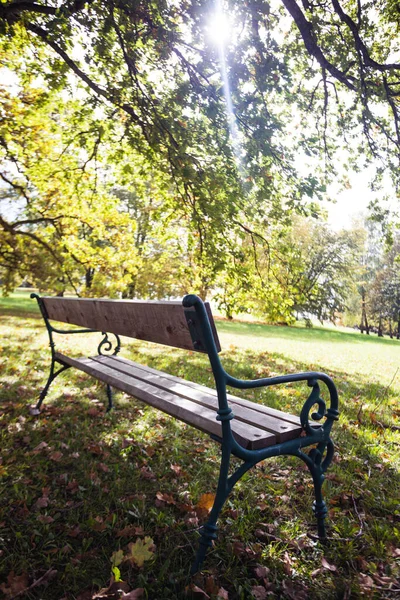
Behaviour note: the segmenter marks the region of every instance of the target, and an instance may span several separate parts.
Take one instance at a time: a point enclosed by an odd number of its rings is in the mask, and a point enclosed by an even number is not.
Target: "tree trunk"
[[[86,288],[87,290],[91,289],[91,288],[93,281],[95,271],[94,268],[90,267],[88,268],[87,269],[85,275],[85,280]]]
[[[378,331],[378,337],[383,337],[382,322],[382,317],[380,314],[379,318]]]

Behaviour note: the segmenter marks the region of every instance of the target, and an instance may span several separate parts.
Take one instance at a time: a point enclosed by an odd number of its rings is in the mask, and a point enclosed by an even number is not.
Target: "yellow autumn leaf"
[[[210,512],[213,506],[215,498],[215,494],[209,493],[204,493],[200,498],[196,506],[200,509]]]
[[[142,567],[145,561],[149,560],[153,557],[154,553],[154,544],[153,539],[148,536],[147,535],[144,539],[138,538],[135,543],[130,543],[128,546],[128,554],[126,555],[124,560],[136,565],[139,567]]]

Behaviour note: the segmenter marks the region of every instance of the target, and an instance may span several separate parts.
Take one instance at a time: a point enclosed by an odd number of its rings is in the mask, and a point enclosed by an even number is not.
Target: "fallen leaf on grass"
[[[54,520],[51,516],[47,515],[38,515],[37,519],[42,523],[44,524],[48,524],[53,522]]]
[[[156,479],[156,477],[149,467],[145,466],[143,466],[140,470],[141,476],[146,479],[152,480]]]
[[[49,447],[47,446],[49,445],[45,442],[43,441],[39,443],[32,451],[33,454],[37,454],[38,453],[45,448]]]
[[[215,498],[215,494],[209,493],[204,493],[200,498],[197,504],[196,505],[196,509],[198,509],[202,511],[210,512],[213,506]]]
[[[265,588],[262,586],[253,586],[251,589],[252,597],[256,599],[257,600],[266,600],[267,596],[267,592]]]
[[[144,592],[144,588],[138,588],[134,590],[133,590],[126,594],[124,592],[120,600],[135,600],[143,597]]]
[[[59,462],[63,456],[63,453],[59,451],[54,451],[56,452],[51,453],[49,457],[52,460],[56,462]]]
[[[295,583],[289,580],[284,580],[282,583],[283,590],[287,597],[291,600],[308,600],[309,596],[309,589],[300,582]]]
[[[44,508],[48,506],[49,499],[45,496],[43,496],[36,501],[35,506],[37,508]]]
[[[123,550],[114,551],[110,559],[113,566],[116,567],[120,565],[124,560],[124,554]]]
[[[24,573],[20,575],[15,575],[14,571],[11,571],[7,577],[7,583],[0,584],[0,590],[4,593],[6,597],[11,597],[21,593],[28,587],[29,581],[28,574]]]
[[[124,449],[131,446],[132,445],[136,444],[135,443],[134,439],[130,438],[124,438],[122,441],[122,448]]]
[[[335,565],[328,563],[328,561],[324,558],[326,557],[322,557],[321,563],[324,568],[333,572],[337,571],[337,567]]]
[[[132,564],[134,564],[140,568],[143,566],[144,562],[153,558],[155,545],[154,544],[153,539],[148,536],[147,535],[144,539],[138,538],[135,543],[130,543],[128,546],[128,553],[125,557],[125,561],[128,561]]]
[[[183,475],[183,471],[181,465],[171,464],[170,468],[172,469],[177,476],[179,476]]]
[[[362,589],[369,589],[373,587],[374,583],[373,579],[368,575],[361,573],[359,575],[359,582]]]
[[[214,577],[211,575],[206,578],[205,585],[205,589],[207,593],[211,595],[215,595],[218,593],[219,587],[215,581]]]
[[[67,534],[70,537],[75,538],[79,536],[81,532],[79,525],[76,526],[76,527],[69,530]]]
[[[116,533],[116,537],[128,537],[139,536],[144,534],[144,529],[140,526],[135,526],[131,525],[117,531]]]
[[[263,579],[269,576],[270,570],[269,568],[258,565],[254,570],[254,573],[257,579]]]
[[[12,599],[18,596],[21,596],[34,588],[44,585],[48,585],[51,580],[57,575],[57,570],[49,569],[42,576],[35,580],[29,586],[29,576],[25,573],[16,577],[13,571],[10,572],[7,578],[7,582],[10,587],[5,584],[0,585],[0,589],[8,598]]]
[[[187,586],[186,591],[189,596],[189,592],[190,593],[190,597],[195,599],[198,600],[209,600],[210,596],[203,590],[199,587],[194,584],[189,585],[191,586]]]
[[[90,596],[91,600],[119,600],[121,597],[126,597],[125,592],[129,592],[130,585],[122,581],[116,582],[113,577],[110,585],[106,588],[102,588],[95,594]],[[123,596],[120,594],[124,594]]]
[[[159,491],[159,492],[156,493],[156,496],[157,500],[163,503],[175,505],[177,503],[176,502],[172,495],[165,493],[163,493]]]
[[[105,463],[100,463],[102,462],[98,463],[97,467],[104,472],[107,473],[111,470],[110,469]]]

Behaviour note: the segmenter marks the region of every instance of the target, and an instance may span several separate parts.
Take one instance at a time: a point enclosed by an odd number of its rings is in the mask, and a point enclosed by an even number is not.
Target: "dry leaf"
[[[124,592],[122,596],[121,595],[121,600],[135,600],[143,597],[144,592],[144,588],[138,588],[136,589],[131,591],[126,594]]]
[[[142,527],[138,526],[131,525],[117,531],[116,536],[119,537],[126,537],[139,536],[144,534],[144,531]]]
[[[15,575],[13,570],[7,575],[7,583],[0,584],[0,590],[4,593],[6,597],[11,597],[21,593],[28,587],[29,581],[28,574],[24,573],[20,575]]]
[[[183,474],[182,467],[179,465],[171,464],[170,468],[172,469],[177,476],[181,476]]]
[[[164,503],[176,505],[176,502],[172,495],[165,493],[163,493],[159,491],[159,492],[156,493],[156,499]]]
[[[268,577],[269,573],[270,573],[270,569],[266,567],[261,566],[257,566],[254,570],[254,573],[257,579],[262,579]]]
[[[192,584],[186,588],[186,590],[191,592],[191,597],[198,600],[209,600],[210,596],[203,590],[199,587],[193,584]]]
[[[337,571],[337,567],[335,565],[328,563],[328,561],[324,558],[326,557],[322,557],[321,563],[324,568],[329,570],[333,572]]]
[[[262,586],[254,586],[251,588],[252,596],[257,600],[265,600],[267,597],[267,593],[266,589]]]
[[[197,508],[204,511],[210,512],[213,506],[215,498],[215,494],[210,493],[206,493],[201,496],[197,504],[196,503],[196,508]]]
[[[129,561],[131,564],[135,564],[139,567],[143,566],[144,562],[153,558],[154,550],[154,546],[153,539],[148,536],[147,535],[144,539],[138,538],[135,543],[130,543],[128,546],[128,553],[125,557],[125,561]]]
[[[54,451],[56,452],[51,453],[49,457],[50,457],[50,459],[56,462],[59,462],[63,456],[63,453],[59,451]]]
[[[205,589],[207,593],[211,595],[215,595],[218,593],[219,587],[216,583],[213,576],[211,575],[206,578],[205,585]]]
[[[113,552],[110,559],[113,566],[116,567],[120,565],[124,560],[124,553],[122,550],[118,550],[118,551]]]

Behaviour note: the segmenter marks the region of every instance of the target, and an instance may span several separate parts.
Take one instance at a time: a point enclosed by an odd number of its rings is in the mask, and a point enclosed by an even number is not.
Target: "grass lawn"
[[[283,457],[263,462],[237,485],[221,516],[217,543],[207,556],[203,571],[193,579],[188,575],[198,538],[197,529],[205,517],[200,501],[203,494],[215,492],[220,447],[201,433],[118,392],[115,411],[105,415],[105,389],[88,376],[72,369],[54,382],[40,417],[30,417],[26,407],[35,402],[46,379],[49,357],[47,332],[32,303],[24,294],[0,301],[0,481],[2,500],[0,507],[0,589],[5,598],[87,600],[96,598],[119,598],[109,592],[96,593],[110,584],[112,565],[122,556],[144,554],[146,559],[140,567],[134,557],[119,564],[120,576],[131,589],[144,589],[135,596],[157,600],[187,598],[226,598],[230,600],[258,598],[307,599],[400,598],[400,409],[398,400],[399,378],[393,380],[399,362],[400,342],[333,330],[276,327],[218,321],[226,369],[237,376],[246,378],[311,369],[325,370],[334,378],[340,393],[342,416],[333,433],[337,451],[324,486],[329,510],[329,545],[323,546],[306,533],[316,533],[311,510],[313,496],[310,478],[300,461]],[[123,340],[123,355],[210,386],[212,376],[205,356]],[[249,391],[248,398],[298,413],[306,396],[304,386],[287,386],[277,392]],[[92,354],[97,346],[93,336],[65,336],[59,346],[71,352]]]

